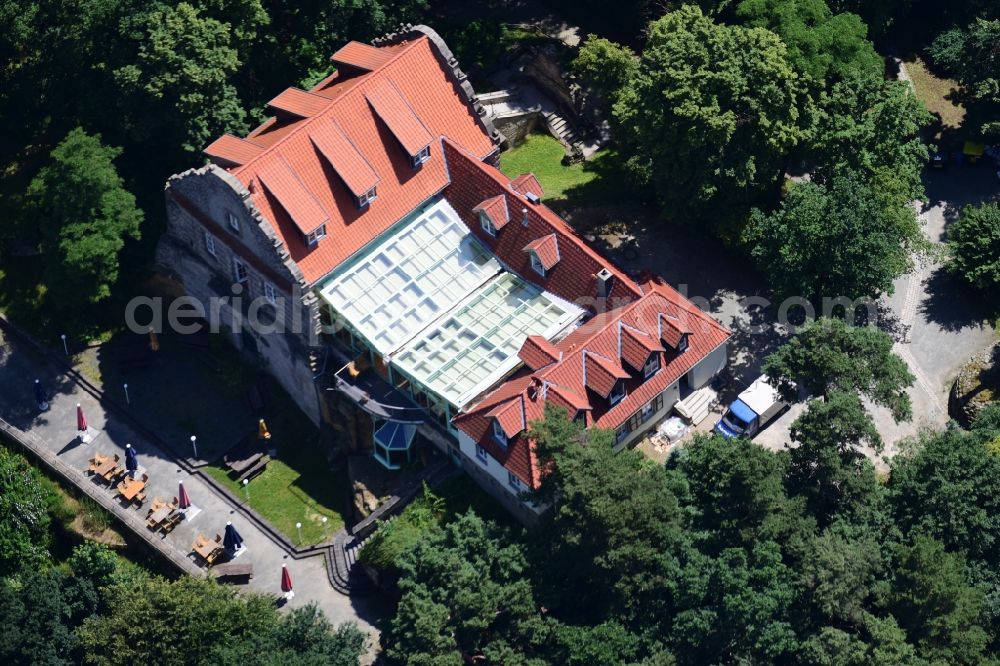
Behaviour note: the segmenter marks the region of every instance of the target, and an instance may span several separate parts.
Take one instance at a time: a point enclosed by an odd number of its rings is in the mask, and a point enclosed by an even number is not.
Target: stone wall
[[[526,137],[538,127],[541,117],[540,111],[530,110],[522,113],[514,113],[501,116],[493,116],[493,125],[503,134],[507,141],[504,145],[504,149],[515,147],[523,143]]]
[[[214,165],[171,177],[166,190],[167,229],[157,245],[156,260],[161,270],[183,285],[184,292],[199,303],[211,329],[228,333],[231,343],[271,373],[315,425],[320,423],[320,411],[310,358],[310,348],[317,343],[318,309],[315,296],[306,290],[300,272],[288,258],[283,246],[250,202],[249,193],[231,176]],[[237,283],[235,261],[240,261],[247,274],[246,282]],[[229,215],[235,216],[236,226],[230,224]],[[269,293],[275,296],[273,304],[268,298]]]

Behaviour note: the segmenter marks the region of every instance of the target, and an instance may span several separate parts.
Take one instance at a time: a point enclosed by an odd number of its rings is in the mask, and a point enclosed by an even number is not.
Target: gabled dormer
[[[370,205],[377,197],[377,185],[379,178],[372,166],[338,124],[331,120],[327,122],[318,122],[309,132],[309,137],[314,147],[336,173],[354,198],[359,209],[363,209]]]
[[[659,338],[667,345],[677,353],[683,353],[688,347],[688,339],[691,333],[690,327],[678,317],[662,313],[659,313],[657,318],[659,329]]]
[[[553,233],[533,241],[524,247],[524,251],[528,252],[531,266],[535,272],[544,277],[560,260],[557,234]]]
[[[616,389],[620,391],[624,389],[623,381],[631,376],[618,362],[598,353],[586,350],[581,353],[583,368],[583,382],[586,387],[602,398],[609,399],[618,384],[622,385]]]
[[[414,110],[392,82],[387,79],[374,82],[365,94],[366,99],[377,115],[388,128],[404,151],[412,167],[417,168],[430,158],[430,148],[432,141],[432,135]]]
[[[501,194],[487,199],[482,202],[473,208],[473,212],[478,214],[481,227],[485,233],[492,237],[496,237],[498,233],[509,221],[509,213],[505,196]]]
[[[512,399],[497,405],[485,415],[491,419],[491,437],[499,445],[506,448],[510,440],[527,429],[524,401],[520,395]]]
[[[283,158],[271,162],[266,168],[259,171],[258,175],[265,188],[278,202],[300,233],[304,243],[310,247],[326,236],[326,225],[329,221],[329,216],[309,190],[305,186]]]
[[[659,354],[664,351],[658,339],[648,333],[619,320],[618,325],[618,348],[620,358],[632,368],[638,372],[642,373],[644,378],[648,378],[659,369]]]

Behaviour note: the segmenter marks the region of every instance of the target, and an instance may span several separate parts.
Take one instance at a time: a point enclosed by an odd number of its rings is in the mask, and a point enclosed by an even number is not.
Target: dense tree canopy
[[[69,133],[51,155],[52,160],[31,183],[29,194],[42,223],[42,251],[48,257],[46,281],[54,299],[60,299],[66,311],[107,298],[118,276],[118,256],[128,238],[138,238],[143,212],[136,207],[134,196],[125,189],[112,160],[122,152],[118,148],[102,146],[99,136],[92,136],[77,128]]]
[[[11,572],[22,566],[34,566],[45,560],[50,539],[49,530],[50,519],[48,515],[45,492],[32,470],[23,457],[13,454],[4,447],[0,446],[0,533],[0,575]]]
[[[974,115],[981,120],[978,127],[984,134],[996,136],[1000,135],[1000,121],[996,118],[1000,109],[1000,19],[976,18],[965,27],[955,27],[941,33],[928,47],[928,53],[936,64],[949,74],[957,78],[961,85],[961,96],[968,106],[972,106]]]
[[[892,351],[893,341],[887,334],[872,326],[860,327],[851,326],[840,319],[820,318],[807,324],[788,342],[764,360],[763,370],[779,387],[788,398],[794,398],[796,387],[804,389],[813,396],[828,396],[835,390],[856,392],[891,410],[897,420],[908,420],[911,416],[911,403],[905,389],[915,380],[903,360]]]
[[[976,287],[992,294],[1000,292],[1000,203],[986,203],[976,206],[968,206],[963,209],[957,221],[948,228],[948,244],[950,251],[950,269]]]
[[[614,117],[617,138],[629,148],[628,167],[638,181],[652,186],[671,215],[695,215],[719,222],[747,210],[754,196],[778,182],[788,151],[803,140],[810,101],[802,81],[789,62],[784,44],[769,30],[716,24],[695,6],[686,5],[651,24],[638,71],[616,98]]]
[[[735,8],[736,15],[750,26],[767,28],[776,33],[788,47],[788,60],[800,71],[822,85],[829,79],[842,79],[859,72],[867,76],[881,76],[883,65],[871,42],[867,38],[868,27],[857,14],[849,13],[834,14],[824,0],[740,0]]]
[[[888,199],[880,188],[864,183],[860,174],[845,171],[826,182],[803,182],[792,185],[787,197],[776,211],[767,214],[755,209],[746,233],[752,247],[752,255],[770,279],[771,286],[780,297],[801,297],[818,304],[822,298],[876,298],[883,293],[893,293],[893,280],[909,271],[911,253],[923,238],[913,207]]]

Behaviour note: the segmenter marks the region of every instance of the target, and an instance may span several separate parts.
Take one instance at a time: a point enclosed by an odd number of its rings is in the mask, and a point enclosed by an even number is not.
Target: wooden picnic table
[[[116,469],[118,468],[118,461],[112,458],[108,458],[99,464],[95,470],[95,474],[109,481],[115,476]]]
[[[140,479],[131,479],[127,477],[119,486],[120,494],[127,500],[131,502],[145,487],[145,482]]]
[[[166,505],[150,513],[147,519],[148,526],[155,529],[158,526],[170,516],[174,509],[171,505]]]
[[[192,550],[210,565],[212,564],[222,550],[221,543],[221,536],[217,535],[215,541],[210,540],[200,533],[192,546]]]

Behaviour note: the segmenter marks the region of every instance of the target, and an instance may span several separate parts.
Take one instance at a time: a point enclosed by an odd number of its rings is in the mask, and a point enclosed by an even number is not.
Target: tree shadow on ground
[[[938,267],[925,281],[927,298],[919,305],[919,313],[928,321],[951,333],[970,327],[977,327],[986,323],[997,313],[990,310],[989,299],[985,299],[968,284],[948,271],[946,267]]]

